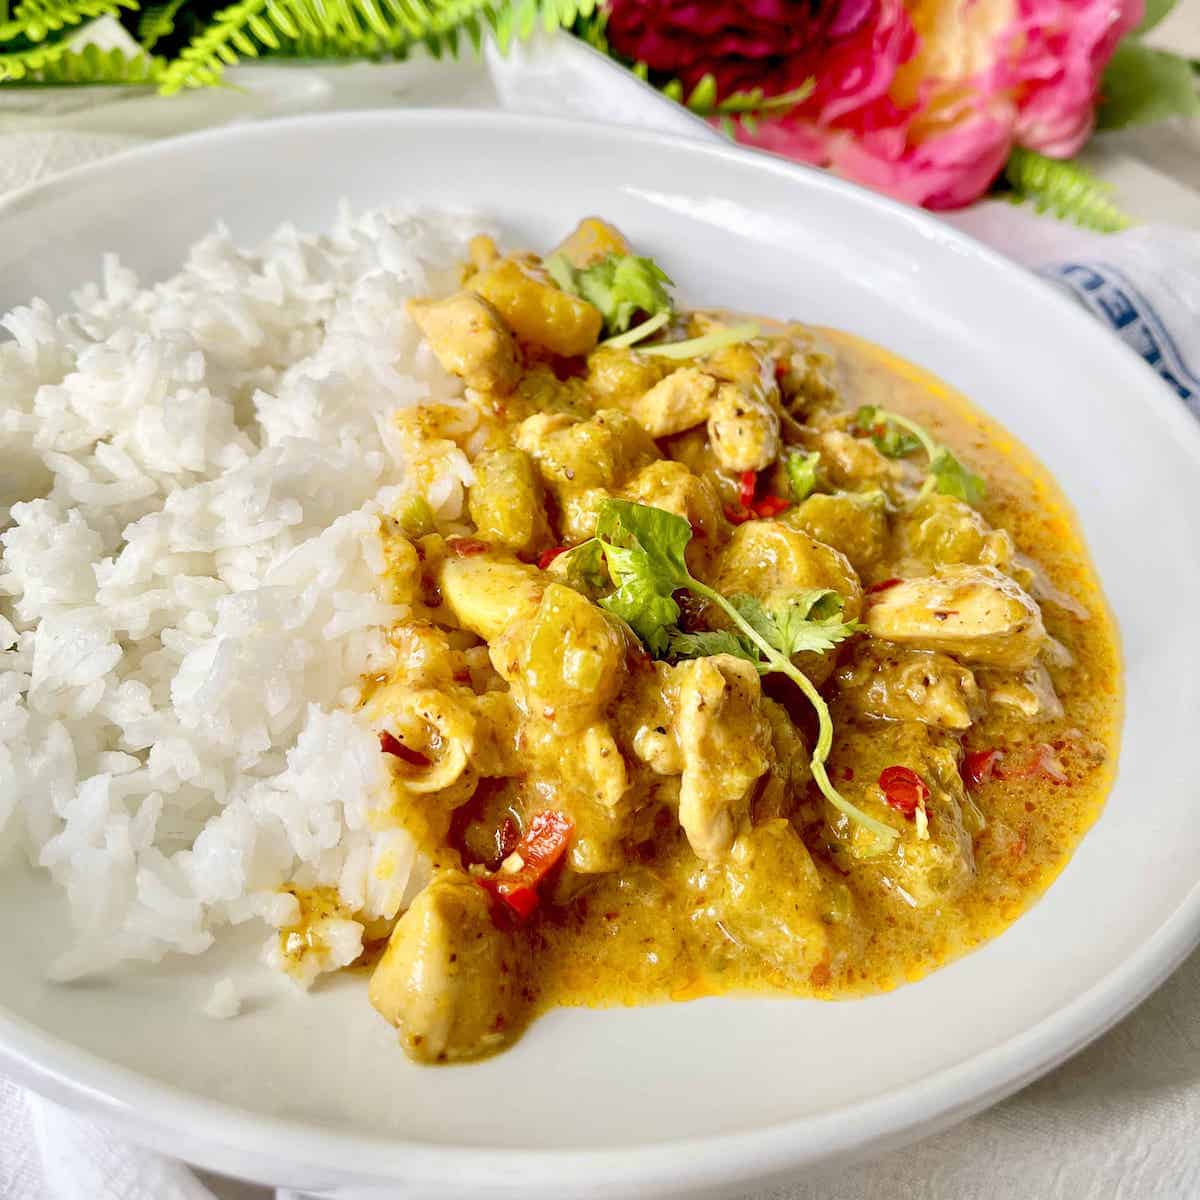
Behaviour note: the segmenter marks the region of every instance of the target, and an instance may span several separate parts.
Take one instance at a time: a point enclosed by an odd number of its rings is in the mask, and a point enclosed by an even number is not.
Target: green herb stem
[[[662,311],[624,333],[609,338],[599,343],[600,347],[607,347],[615,349],[627,348],[635,345],[666,325],[670,319],[671,315],[670,311]]]
[[[689,340],[659,344],[642,348],[641,353],[669,359],[685,359],[703,356],[724,348],[749,341],[759,335],[760,329],[757,323],[747,322],[712,332]]]
[[[931,464],[940,448],[923,427],[917,423],[893,411],[880,409],[880,414],[890,421],[911,433],[921,444],[922,448],[928,456]]]
[[[746,638],[756,646],[773,669],[785,675],[797,685],[812,705],[818,717],[818,738],[810,758],[812,774],[822,794],[838,809],[851,819],[869,830],[876,838],[876,852],[882,852],[891,847],[897,836],[895,830],[865,813],[843,797],[832,784],[824,765],[832,747],[832,719],[826,702],[810,679],[787,658],[770,645],[722,594],[692,578],[688,584],[689,590],[719,607]]]

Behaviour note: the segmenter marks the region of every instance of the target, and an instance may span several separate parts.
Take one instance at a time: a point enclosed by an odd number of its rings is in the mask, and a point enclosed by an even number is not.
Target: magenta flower
[[[985,193],[1016,144],[1059,158],[1075,154],[1091,132],[1101,73],[1121,37],[1141,19],[1144,0],[908,0],[812,0],[808,4],[775,0],[610,0],[609,38],[616,52],[693,87],[706,72],[715,75],[719,94],[759,85],[770,95],[791,90],[811,76],[816,82],[812,96],[786,115],[761,122],[754,134],[739,130],[740,140],[803,161],[813,163],[905,200],[937,209],[965,205]]]

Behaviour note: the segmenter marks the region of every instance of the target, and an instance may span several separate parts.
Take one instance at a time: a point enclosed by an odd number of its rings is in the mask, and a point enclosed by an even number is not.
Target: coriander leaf
[[[779,632],[772,618],[767,612],[761,601],[752,595],[744,594],[736,594],[728,597],[729,603],[754,631],[773,648],[782,652],[782,648],[779,642]]]
[[[787,658],[802,652],[824,653],[860,629],[857,623],[840,621],[845,600],[833,589],[804,589],[768,610],[756,597],[743,594],[729,596],[729,602],[752,629],[772,648]]]
[[[810,496],[816,485],[816,473],[820,458],[819,452],[805,453],[793,450],[788,452],[783,461],[793,499],[797,504]]]
[[[912,435],[917,445],[925,451],[929,460],[929,473],[919,495],[924,496],[935,490],[943,494],[954,496],[974,505],[983,498],[986,488],[983,479],[966,468],[947,447],[938,444],[924,428],[907,417],[870,406],[864,406],[858,410],[855,420],[856,428],[872,432],[873,440],[883,453],[889,453],[874,433],[881,422],[889,429],[896,427]]]
[[[689,633],[677,632],[671,636],[669,644],[669,656],[678,659],[687,659],[713,656],[719,654],[730,654],[747,660],[763,669],[765,665],[760,654],[730,630]]]
[[[845,600],[832,589],[812,589],[791,597],[772,612],[772,618],[779,632],[780,650],[789,656],[802,652],[824,653],[863,628],[856,622],[841,621]]]
[[[606,499],[599,505],[596,536],[603,549],[614,580],[619,586],[632,576],[649,575],[660,593],[666,595],[689,584],[691,577],[685,561],[685,550],[692,537],[691,527],[686,520],[662,509],[647,506],[624,500]]]
[[[603,500],[598,511],[596,541],[602,551],[617,591],[599,601],[604,608],[625,620],[652,653],[660,657],[667,651],[671,629],[678,623],[679,608],[671,593],[688,585],[691,580],[683,555],[693,533],[687,521],[663,510],[620,500]]]
[[[858,409],[854,422],[854,427],[863,434],[869,435],[876,448],[885,456],[891,458],[902,457],[920,448],[922,443],[919,438],[897,427],[888,414],[873,406],[863,406]]]
[[[671,311],[672,305],[666,286],[673,283],[653,260],[645,257],[610,253],[598,262],[585,268],[576,268],[561,254],[551,256],[545,263],[547,272],[558,287],[589,302],[602,313],[606,331],[611,334],[618,334],[628,329],[635,314],[641,312],[650,317]]]
[[[931,477],[935,482],[936,489],[939,493],[955,497],[973,505],[981,501],[985,493],[985,484],[981,477],[970,471],[946,447],[940,447],[930,462]]]
[[[603,550],[596,539],[592,538],[574,547],[561,556],[562,568],[565,572],[567,582],[578,587],[589,595],[598,593],[608,585],[609,579],[605,567]]]
[[[680,613],[678,604],[668,595],[664,596],[656,590],[649,579],[635,576],[630,578],[615,591],[599,601],[601,606],[627,623],[655,657],[661,657],[668,651],[672,629],[677,624]]]

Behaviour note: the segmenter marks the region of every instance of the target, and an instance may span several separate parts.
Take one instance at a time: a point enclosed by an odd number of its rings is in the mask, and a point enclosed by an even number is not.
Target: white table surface
[[[1161,989],[1136,1012],[1064,1066],[987,1112],[947,1132],[869,1162],[754,1196],[752,1200],[990,1200],[994,1197],[1080,1200],[1139,1200],[1143,1197],[1200,1197],[1200,954],[1198,950]],[[318,71],[253,67],[243,73],[247,94],[197,94],[176,101],[78,91],[47,96],[46,90],[0,90],[0,192],[142,140],[228,120],[316,108],[348,108],[414,102],[491,106],[496,96],[476,67],[417,63],[391,67],[355,67]],[[1177,122],[1095,138],[1087,152],[1088,164],[1113,183],[1119,201],[1141,219],[1200,228],[1200,122]],[[1200,0],[1184,0],[1153,35],[1155,43],[1200,58]],[[268,1200],[270,1190],[204,1175],[203,1179],[221,1200]],[[0,1200],[59,1200],[23,1191],[14,1164],[0,1161]],[[118,1187],[105,1200],[126,1200]]]

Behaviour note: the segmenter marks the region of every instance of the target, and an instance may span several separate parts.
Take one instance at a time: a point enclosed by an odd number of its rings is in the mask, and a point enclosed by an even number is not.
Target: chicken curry
[[[409,305],[431,353],[462,385],[462,401],[402,409],[395,416],[412,488],[384,521],[388,598],[413,614],[390,631],[395,665],[364,685],[363,711],[379,734],[393,780],[393,819],[414,835],[434,865],[431,879],[391,929],[378,929],[369,996],[415,1060],[441,1063],[485,1056],[510,1044],[537,1013],[553,1005],[650,1002],[756,989],[833,999],[896,987],[997,934],[1047,887],[1100,809],[1114,770],[1121,699],[1116,635],[1078,534],[1056,486],[1009,435],[929,376],[875,347],[831,330],[675,308],[666,274],[605,223],[589,218],[551,255],[503,254],[488,236],[474,239],[458,293]]]

